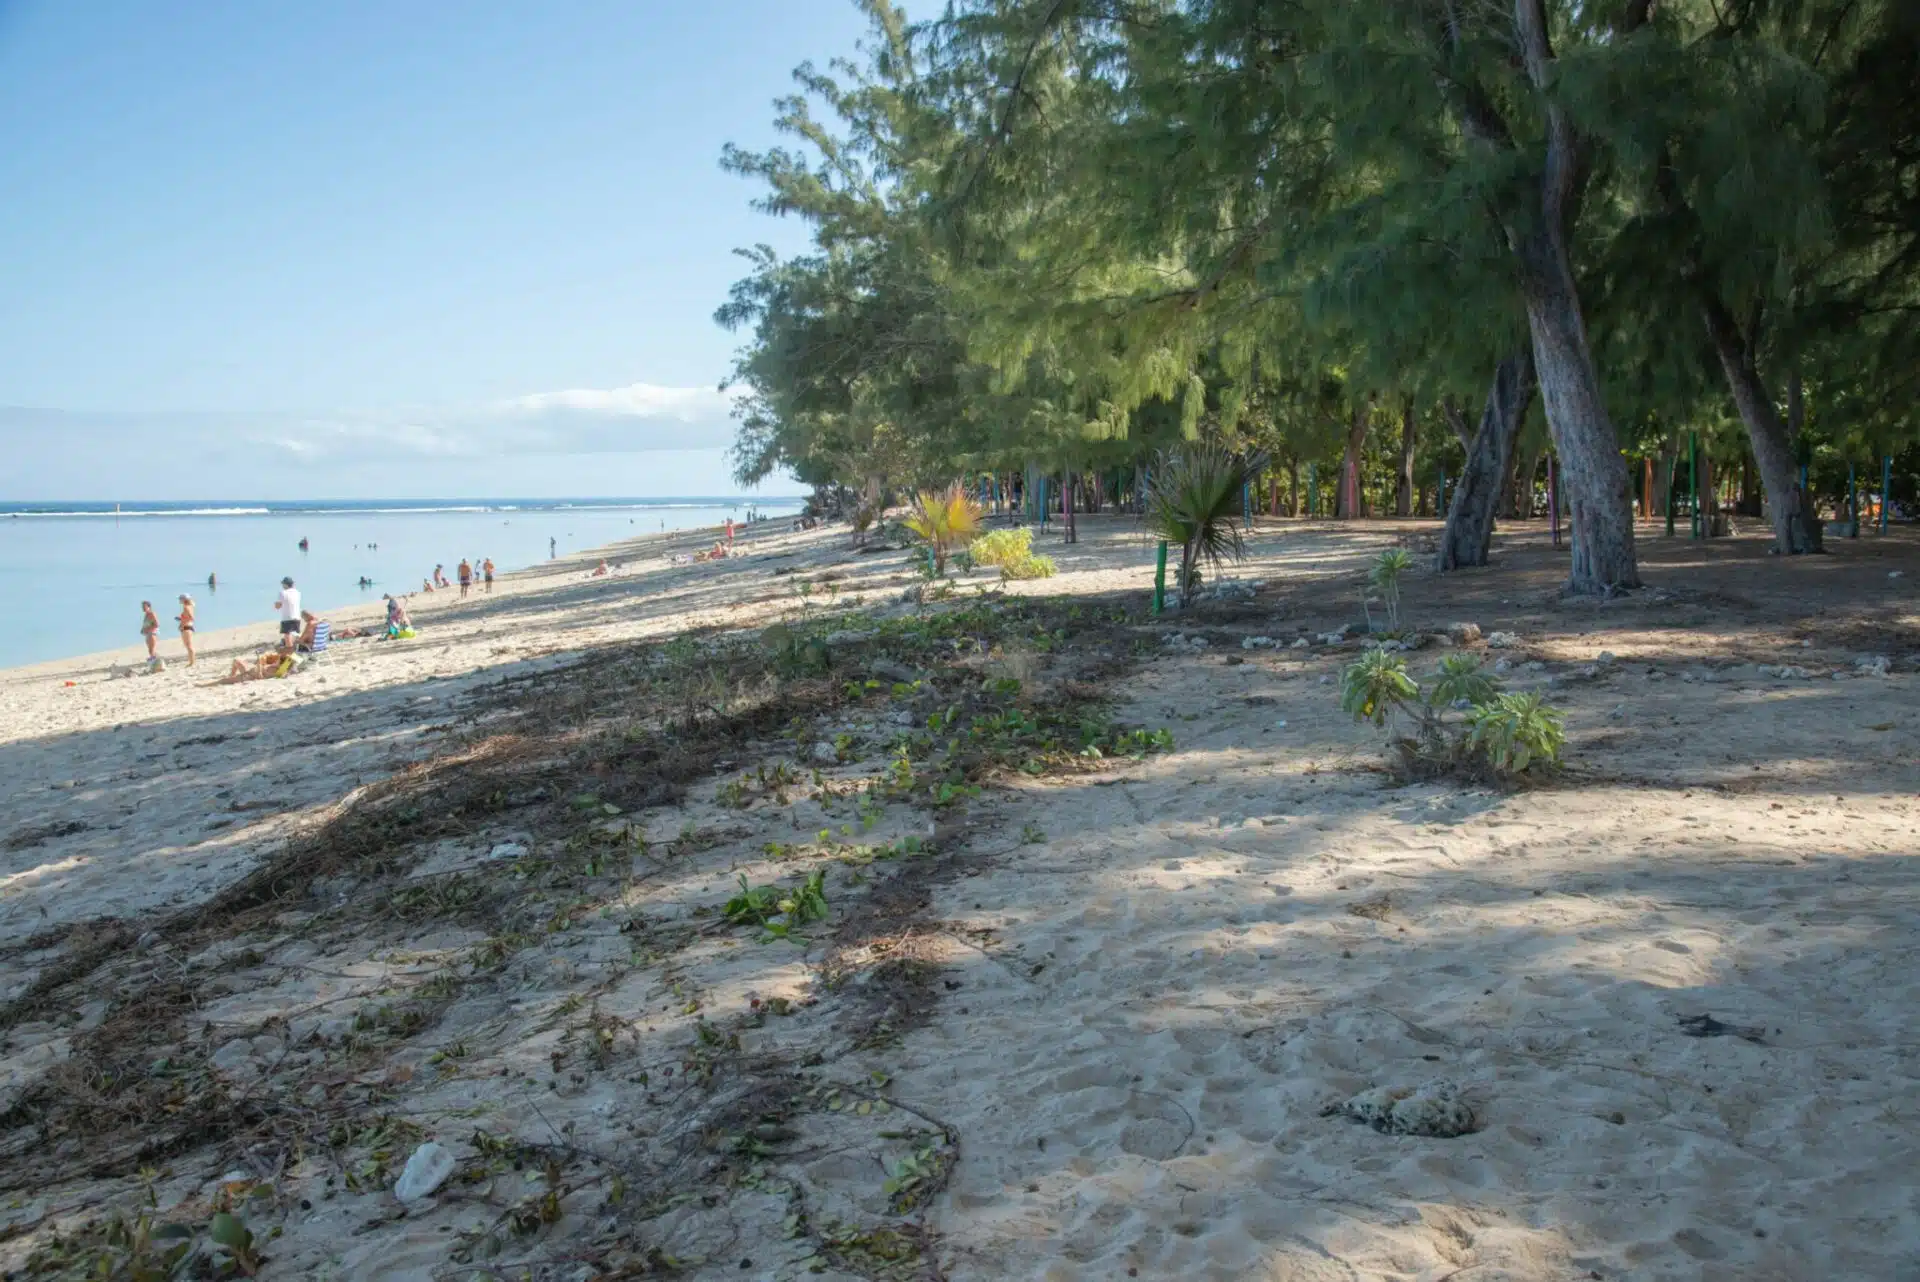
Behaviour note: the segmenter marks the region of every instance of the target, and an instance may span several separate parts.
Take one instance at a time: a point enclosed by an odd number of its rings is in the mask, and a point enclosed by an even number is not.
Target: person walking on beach
[[[178,599],[181,607],[180,612],[176,617],[180,636],[187,655],[187,667],[193,667],[196,661],[194,641],[195,627],[195,608],[192,596],[182,593]]]
[[[494,579],[495,566],[490,557],[486,557],[482,562],[481,568],[484,579],[484,591],[490,595]]]
[[[274,606],[279,611],[280,649],[284,652],[291,653],[303,627],[301,615],[301,596],[290,576],[281,579],[282,591]]]
[[[208,589],[212,591],[217,589],[217,578],[215,573],[210,573],[207,580]]]
[[[471,563],[464,557],[457,565],[457,574],[460,590],[460,598],[464,599],[468,596],[473,576],[473,569]]]
[[[550,547],[550,559],[554,559],[557,555],[557,539],[551,536],[549,541]]]
[[[157,660],[157,635],[159,628],[159,621],[150,601],[143,600],[141,604],[143,615],[141,629],[150,662]]]

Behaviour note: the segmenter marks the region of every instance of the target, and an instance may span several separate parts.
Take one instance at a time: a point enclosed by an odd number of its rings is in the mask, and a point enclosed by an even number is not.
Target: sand
[[[683,800],[595,820],[641,853],[556,931],[346,1074],[329,1057],[490,936],[455,912],[405,910],[361,937],[323,929],[329,905],[504,869],[561,843],[507,816],[436,844],[394,877],[333,876],[244,938],[172,951],[149,934],[390,782],[474,751],[505,681],[592,681],[597,657],[696,628],[747,629],[812,612],[915,615],[908,552],[854,553],[841,531],[754,530],[733,562],[673,565],[701,536],[656,537],[611,551],[622,572],[591,580],[591,557],[504,579],[491,599],[415,598],[416,642],[354,642],[285,682],[202,688],[252,636],[206,637],[200,670],[113,677],[139,650],[0,674],[0,1000],[16,999],[99,937],[119,939],[97,982],[16,1011],[0,1045],[0,1166],[61,1176],[6,1183],[0,1267],[148,1196],[190,1221],[228,1198],[264,1236],[268,1278],[634,1277],[674,1262],[690,1276],[1231,1279],[1888,1278],[1920,1274],[1920,1116],[1910,1098],[1920,1044],[1920,876],[1913,837],[1920,766],[1920,547],[1907,533],[1785,565],[1753,539],[1646,544],[1648,592],[1600,607],[1553,597],[1556,558],[1537,526],[1502,532],[1495,569],[1409,583],[1404,613],[1422,629],[1468,620],[1519,642],[1485,656],[1567,710],[1569,774],[1546,787],[1398,782],[1376,735],[1339,714],[1335,682],[1359,643],[1292,645],[1356,619],[1366,559],[1430,524],[1268,525],[1234,575],[1253,597],[1091,637],[1093,658],[1140,657],[1107,692],[1122,723],[1171,729],[1174,751],[996,783],[952,811],[888,803],[858,823],[827,786],[884,772],[885,710],[843,712],[828,731],[735,754]],[[74,1170],[29,1108],[115,1001],[177,974],[196,986],[190,1026],[237,1110],[292,1099],[274,1125]],[[801,947],[711,928],[738,875],[771,882],[826,828],[832,933]],[[1151,583],[1151,548],[1128,521],[1088,519],[1055,578],[1008,590],[1100,608]],[[1453,1083],[1475,1126],[1453,1139],[1385,1134],[1329,1111],[1363,1090]],[[390,1193],[401,1162],[430,1135],[475,1174],[406,1209]],[[408,1120],[391,1141],[349,1135],[329,1154],[285,1118],[349,1107]],[[622,1154],[688,1193],[638,1219],[613,1189]],[[1040,686],[1073,680],[1061,654],[1005,652],[989,661]],[[789,760],[798,782],[737,805],[721,785]],[[847,854],[912,837],[937,841],[940,861]],[[477,1130],[517,1137],[520,1159],[490,1166]]]

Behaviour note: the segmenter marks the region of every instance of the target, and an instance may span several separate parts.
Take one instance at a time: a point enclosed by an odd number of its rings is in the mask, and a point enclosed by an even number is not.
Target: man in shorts
[[[457,565],[457,576],[459,583],[461,599],[465,599],[469,592],[473,576],[473,567],[465,557]]]
[[[484,579],[484,591],[490,595],[494,579],[495,566],[490,557],[483,559],[481,567]]]
[[[283,577],[281,593],[275,604],[280,620],[280,651],[287,653],[292,652],[304,626],[301,615],[301,596],[291,577]]]

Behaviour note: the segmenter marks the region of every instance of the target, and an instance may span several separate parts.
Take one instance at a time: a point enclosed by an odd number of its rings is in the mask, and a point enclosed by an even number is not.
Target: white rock
[[[1883,655],[1869,655],[1856,660],[1855,665],[1856,670],[1862,675],[1885,677],[1889,674],[1891,663],[1888,657]]]
[[[1288,648],[1293,649],[1303,649],[1310,648],[1311,642],[1305,637],[1295,638]]]
[[[1487,636],[1486,643],[1489,648],[1500,649],[1519,647],[1521,641],[1513,634],[1502,631],[1495,631]]]
[[[417,1201],[430,1195],[448,1180],[454,1172],[456,1164],[453,1154],[443,1146],[433,1141],[427,1141],[419,1146],[409,1157],[394,1187],[395,1198],[404,1203]]]
[[[811,750],[811,755],[816,762],[827,765],[838,764],[838,752],[832,744],[824,742],[816,742]]]
[[[1469,645],[1481,640],[1481,630],[1477,624],[1469,622],[1456,622],[1446,625],[1446,636],[1457,645]]]
[[[524,856],[529,852],[524,844],[517,842],[504,842],[495,845],[488,852],[488,859],[517,859]]]

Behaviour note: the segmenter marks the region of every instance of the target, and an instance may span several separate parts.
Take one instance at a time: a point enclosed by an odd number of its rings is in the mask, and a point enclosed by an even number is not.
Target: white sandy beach
[[[1920,1275],[1920,1111],[1911,1100],[1920,1040],[1920,866],[1913,834],[1920,769],[1920,546],[1907,534],[1782,566],[1746,540],[1643,548],[1650,591],[1606,607],[1558,602],[1540,530],[1503,536],[1503,566],[1408,586],[1406,615],[1426,630],[1464,619],[1519,639],[1487,657],[1567,709],[1570,775],[1551,786],[1510,792],[1445,782],[1397,785],[1382,769],[1378,734],[1341,716],[1334,682],[1356,643],[1292,645],[1354,619],[1364,560],[1418,524],[1277,525],[1251,539],[1252,600],[1114,630],[1101,655],[1145,654],[1111,693],[1120,722],[1172,730],[1175,750],[1076,774],[999,780],[952,820],[890,804],[823,859],[836,924],[911,897],[905,925],[861,944],[763,944],[703,926],[743,872],[756,884],[796,872],[770,850],[852,822],[830,787],[885,771],[885,752],[765,740],[672,804],[605,821],[640,842],[629,879],[414,1032],[394,1033],[379,1070],[332,1071],[329,1055],[488,936],[458,916],[395,916],[364,938],[321,931],[327,906],[395,883],[341,874],[242,939],[171,952],[154,925],[210,899],[371,786],[471,745],[501,683],[697,627],[753,628],[811,611],[908,613],[909,553],[855,554],[844,530],[753,529],[724,563],[673,565],[711,534],[661,535],[610,551],[621,572],[590,579],[592,556],[504,578],[492,597],[415,596],[416,641],[351,641],[286,681],[207,687],[232,657],[271,640],[271,625],[203,637],[199,668],[115,677],[141,649],[0,673],[0,1000],[14,1003],[95,938],[121,938],[97,988],[54,990],[52,1006],[11,1007],[0,1053],[2,1267],[147,1198],[187,1219],[242,1198],[273,1278],[487,1277],[471,1243],[506,1235],[497,1277],[727,1276],[1108,1279],[1883,1279]],[[342,1140],[331,1158],[282,1127],[45,1178],[72,1144],[32,1103],[133,985],[176,974],[195,992],[190,1028],[232,1101],[288,1099],[409,1119],[400,1141]],[[1152,550],[1129,520],[1088,518],[1078,546],[1047,545],[1062,573],[1008,591],[1097,602],[1150,587]],[[728,1038],[740,1066],[789,1056],[779,1131],[749,1169],[719,1140],[738,1130],[728,1071],[704,1068],[713,1098],[661,1084]],[[1447,1081],[1472,1105],[1475,1129],[1447,1139],[1382,1134],[1324,1110],[1359,1091]],[[694,1177],[730,1165],[722,1182],[614,1233],[613,1155],[673,1140]],[[420,883],[550,848],[507,816],[435,843],[405,875]],[[430,1136],[476,1173],[402,1209],[390,1191],[401,1162]],[[954,852],[939,870],[847,859],[846,846],[930,832]],[[895,1031],[848,1039],[901,958],[922,969]],[[715,786],[788,758],[825,781],[734,805]],[[487,1130],[546,1147],[526,1168],[487,1167]],[[878,745],[890,714],[853,711],[829,728]],[[924,1167],[930,1201],[909,1208],[887,1184]],[[890,1256],[875,1227],[912,1221],[911,1248]],[[565,1159],[550,1215],[517,1224]],[[1021,658],[1036,687],[1067,678],[1040,652]],[[1730,1035],[1689,1036],[1681,1020],[1710,1013]],[[641,1262],[613,1272],[609,1233]]]

